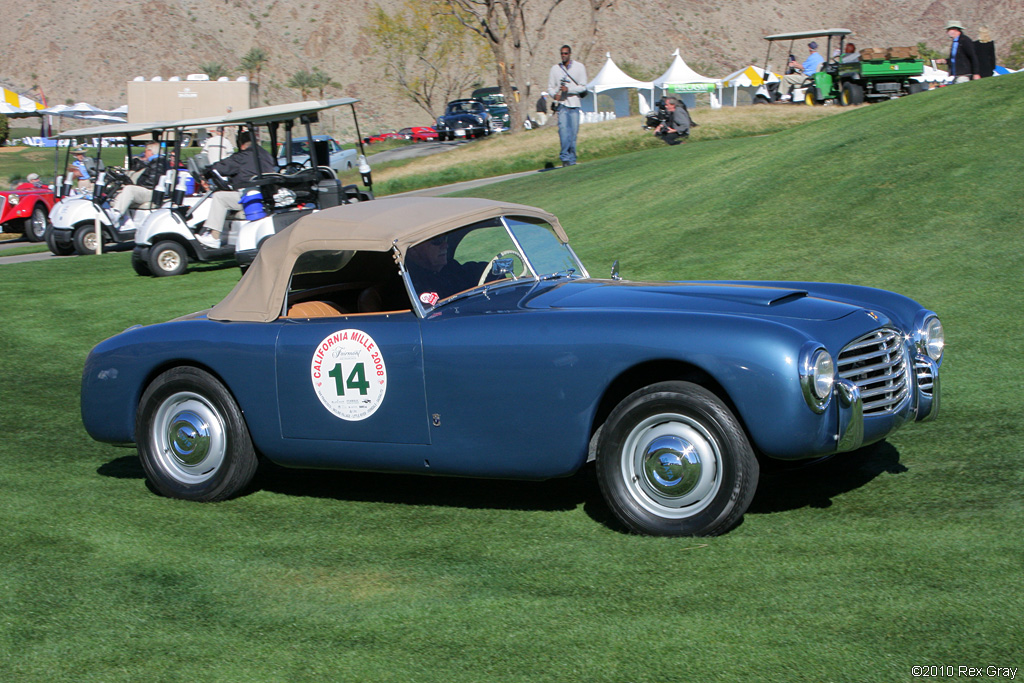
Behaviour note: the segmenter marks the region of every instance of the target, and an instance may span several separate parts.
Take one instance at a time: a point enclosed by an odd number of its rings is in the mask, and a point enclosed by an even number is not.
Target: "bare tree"
[[[521,132],[532,102],[531,79],[537,54],[554,11],[566,0],[547,0],[543,6],[530,5],[530,0],[445,0],[454,16],[467,28],[485,39],[492,52],[496,66],[498,82],[510,110],[510,131]],[[589,7],[590,23],[584,49],[576,52],[582,60],[590,51],[596,41],[597,22],[600,11],[611,5],[613,0],[585,0]],[[524,95],[516,102],[515,89]]]
[[[478,36],[466,32],[461,23],[450,13],[441,12],[444,6],[443,2],[423,2],[419,0],[408,0],[396,14],[389,14],[378,5],[367,32],[372,36],[376,51],[384,58],[386,74],[397,93],[413,102],[434,118],[449,100],[458,98],[469,88],[480,81],[486,50]]]

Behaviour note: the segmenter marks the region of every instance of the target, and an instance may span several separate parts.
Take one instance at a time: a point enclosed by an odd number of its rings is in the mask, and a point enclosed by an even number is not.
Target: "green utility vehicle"
[[[775,42],[790,41],[789,52],[793,53],[793,41],[826,37],[827,43],[823,54],[826,58],[819,71],[809,76],[811,82],[804,92],[804,102],[808,105],[819,105],[835,101],[844,106],[894,98],[928,89],[926,84],[913,79],[924,74],[924,61],[919,59],[916,47],[878,49],[870,48],[846,54],[846,36],[853,32],[847,29],[837,28],[766,36],[769,46],[765,69]],[[835,48],[837,56],[832,56]]]

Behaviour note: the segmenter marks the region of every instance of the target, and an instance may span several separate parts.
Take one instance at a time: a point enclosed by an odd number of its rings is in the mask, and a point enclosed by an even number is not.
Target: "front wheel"
[[[162,494],[169,497],[206,502],[226,499],[242,492],[251,481],[257,469],[257,457],[243,416],[234,399],[221,382],[205,371],[191,367],[179,367],[164,372],[149,385],[141,398],[136,419],[135,437],[142,465],[150,482]]]
[[[185,272],[188,262],[188,258],[185,248],[179,243],[167,240],[159,243],[150,248],[149,259],[149,267],[153,275],[159,277],[180,275]]]
[[[36,206],[33,210],[32,215],[25,220],[24,231],[25,238],[30,242],[39,242],[45,239],[46,230],[48,225],[48,218],[47,213],[42,206]]]
[[[612,411],[602,430],[597,452],[597,473],[602,492],[611,510],[631,531],[644,534],[672,536],[711,536],[723,533],[735,526],[749,506],[755,492],[759,473],[758,463],[741,425],[725,404],[707,389],[691,383],[675,381],[651,385],[631,394]]]
[[[93,224],[84,224],[79,226],[74,230],[72,241],[75,252],[79,255],[87,255],[95,253],[97,244],[96,232]]]

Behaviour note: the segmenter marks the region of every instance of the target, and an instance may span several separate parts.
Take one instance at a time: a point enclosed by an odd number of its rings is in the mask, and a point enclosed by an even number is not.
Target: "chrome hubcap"
[[[652,513],[662,517],[678,519],[688,517],[704,509],[714,498],[721,485],[722,455],[716,438],[698,421],[680,414],[668,413],[648,417],[633,428],[624,443],[621,460],[622,472],[628,491],[635,501]]]
[[[85,247],[90,251],[95,251],[97,241],[94,230],[84,233],[82,242]]]
[[[181,261],[178,253],[172,250],[165,250],[160,253],[157,260],[160,267],[166,271],[171,271],[177,269],[180,265]]]
[[[177,481],[187,484],[198,484],[213,477],[224,461],[227,447],[226,428],[222,417],[213,405],[204,397],[191,392],[178,392],[164,401],[154,416],[151,446],[165,472]]]

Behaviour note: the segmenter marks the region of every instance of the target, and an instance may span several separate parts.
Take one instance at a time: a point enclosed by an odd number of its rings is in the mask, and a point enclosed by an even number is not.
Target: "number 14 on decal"
[[[337,394],[344,397],[346,388],[353,390],[358,390],[360,395],[367,395],[370,384],[365,378],[365,374],[364,363],[360,362],[354,365],[347,378],[343,381],[343,371],[341,362],[337,364],[326,374],[335,379]]]

